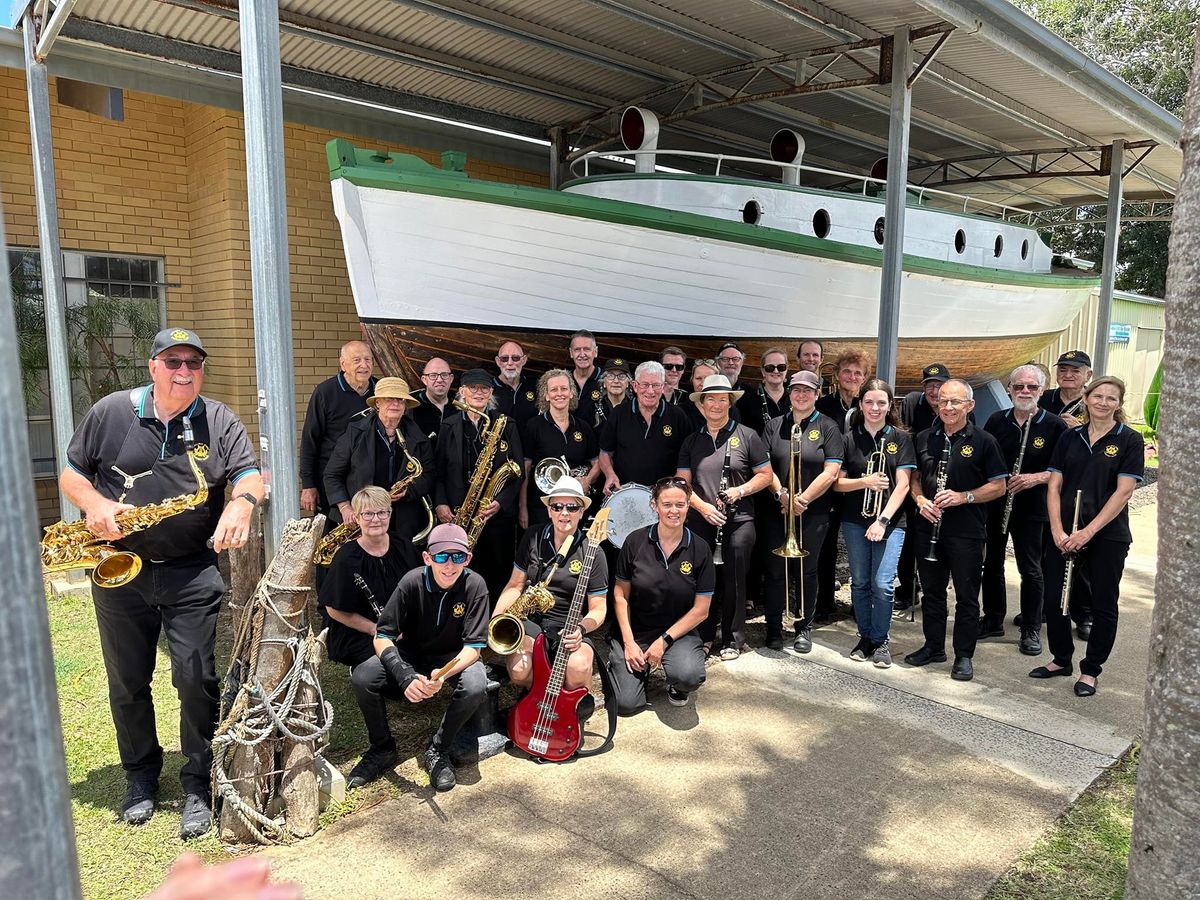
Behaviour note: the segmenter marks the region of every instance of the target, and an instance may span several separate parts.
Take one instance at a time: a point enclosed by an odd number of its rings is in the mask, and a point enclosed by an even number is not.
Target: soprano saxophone
[[[463,411],[465,424],[467,412],[479,415],[483,421],[483,448],[473,470],[464,499],[455,514],[453,522],[467,532],[469,547],[474,547],[486,523],[482,513],[495,499],[508,480],[521,474],[523,468],[511,459],[497,468],[495,462],[497,452],[509,449],[507,443],[502,439],[507,423],[507,416],[499,415],[493,420],[483,411],[470,406],[461,400],[454,400],[455,407]]]
[[[85,519],[70,523],[59,522],[47,527],[41,543],[41,562],[47,571],[54,572],[79,568],[92,569],[92,580],[99,588],[114,588],[126,584],[138,575],[143,565],[142,559],[130,551],[122,550],[95,536],[88,528]],[[196,491],[118,513],[113,518],[123,535],[145,530],[169,518],[203,505],[208,497],[207,481],[197,462],[194,451],[194,436],[190,419],[184,416],[182,437],[188,462],[196,481]]]
[[[313,561],[316,565],[329,566],[337,550],[344,544],[359,537],[361,533],[361,526],[356,522],[339,524],[323,537],[314,553]],[[396,434],[397,441],[407,457],[406,474],[393,484],[389,491],[390,498],[393,503],[400,499],[401,494],[423,474],[423,468],[419,461],[408,453],[406,443],[398,427]],[[426,499],[422,498],[430,523],[419,533],[412,538],[412,544],[420,543],[432,528],[432,512]]]

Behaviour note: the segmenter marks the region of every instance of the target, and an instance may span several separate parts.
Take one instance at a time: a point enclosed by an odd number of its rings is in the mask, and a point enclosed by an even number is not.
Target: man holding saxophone
[[[210,793],[211,744],[219,709],[214,653],[216,626],[224,584],[216,565],[217,552],[246,544],[253,509],[265,494],[253,447],[240,420],[226,405],[200,396],[207,353],[198,335],[185,328],[167,328],[155,335],[149,362],[150,385],[105,396],[85,415],[70,444],[59,484],[66,497],[82,511],[89,532],[141,558],[141,571],[112,587],[93,587],[99,636],[109,684],[109,699],[128,788],[120,813],[129,825],[148,822],[155,809],[164,753],[157,737],[151,686],[160,632],[165,630],[175,686],[180,699],[180,742],[186,761],[180,774],[185,796],[180,835],[186,839],[206,833],[211,828]],[[123,512],[173,499],[161,520],[136,533],[124,535],[117,520]],[[225,485],[233,485],[233,498],[226,504]]]

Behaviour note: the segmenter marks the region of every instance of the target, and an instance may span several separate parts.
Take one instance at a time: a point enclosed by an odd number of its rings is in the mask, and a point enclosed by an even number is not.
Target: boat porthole
[[[1003,240],[1003,236],[997,235],[995,240],[994,249],[994,255],[997,259],[1002,255],[1004,242]]]
[[[828,236],[831,226],[830,216],[827,210],[823,209],[818,209],[814,215],[813,220],[813,227],[815,235],[819,238],[824,238]]]
[[[884,243],[885,231],[885,217],[880,217],[875,221],[874,228],[874,238],[877,244],[881,245]]]
[[[964,252],[966,245],[966,237],[965,232],[961,229],[956,231],[954,242],[955,249],[957,253],[961,254]]]
[[[745,224],[757,225],[761,219],[762,213],[761,207],[758,201],[754,200],[750,200],[745,205],[742,211],[742,219]]]
[[[1029,242],[1027,239],[1022,242],[1021,249],[1021,259],[1026,260],[1028,256],[1029,250]]]

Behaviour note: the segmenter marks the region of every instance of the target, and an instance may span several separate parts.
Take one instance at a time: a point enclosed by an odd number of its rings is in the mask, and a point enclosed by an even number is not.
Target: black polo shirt
[[[669,391],[664,388],[663,398],[672,405],[679,406],[684,406],[691,402],[689,398],[690,392],[681,388],[674,388]]]
[[[318,488],[321,508],[325,509],[329,505],[325,494],[323,482],[324,469],[333,451],[334,446],[353,417],[368,408],[366,400],[373,395],[377,379],[371,375],[365,394],[360,395],[346,380],[343,373],[339,372],[334,376],[322,381],[314,390],[309,400],[300,441],[299,474],[302,489]]]
[[[706,427],[689,435],[685,440],[679,454],[678,472],[690,473],[693,489],[705,501],[715,504],[723,471],[727,444],[729,448],[729,487],[745,484],[762,468],[770,465],[770,458],[762,439],[753,429],[730,420],[714,439]],[[743,497],[735,503],[732,515],[726,514],[729,521],[748,521],[754,518],[754,497]],[[696,516],[694,509],[689,515]]]
[[[579,391],[577,407],[575,413],[578,418],[591,424],[594,428],[599,426],[597,409],[605,392],[600,380],[600,369],[596,367],[581,387],[572,370],[571,377]]]
[[[655,524],[634,530],[625,539],[617,562],[616,580],[629,585],[628,608],[631,631],[638,642],[653,641],[692,609],[697,595],[711,596],[715,588],[716,577],[710,549],[706,541],[700,539],[688,528],[684,527],[682,539],[669,558],[664,555],[658,536],[659,526]],[[620,641],[622,635],[614,616],[611,634]]]
[[[761,435],[770,420],[783,415],[791,406],[786,386],[778,402],[774,400],[767,394],[762,384],[746,391],[736,404],[739,421],[751,427]]]
[[[853,397],[848,408],[843,402],[839,391],[835,389],[830,393],[817,399],[815,406],[816,410],[834,421],[843,430],[847,424],[849,412],[858,406],[858,397]]]
[[[1070,534],[1072,528],[1076,490],[1082,490],[1080,528],[1084,527],[1096,516],[1116,490],[1119,477],[1131,477],[1140,483],[1144,474],[1144,441],[1141,434],[1128,426],[1119,423],[1093,444],[1089,444],[1087,424],[1068,430],[1060,438],[1047,468],[1062,475],[1063,481],[1060,497],[1061,526]],[[1132,541],[1127,504],[1114,519],[1100,530],[1094,538],[1128,543]]]
[[[622,484],[634,483],[650,486],[659,479],[674,474],[678,468],[679,454],[685,440],[692,429],[687,417],[680,407],[673,406],[661,399],[648,424],[639,408],[637,398],[634,397],[614,411],[599,434],[599,449],[610,456],[614,471]]]
[[[388,550],[381,558],[370,554],[355,540],[344,544],[335,555],[320,587],[318,604],[324,614],[326,609],[335,609],[341,612],[360,615],[373,622],[378,622],[384,606],[405,573],[409,570],[400,543],[394,540],[390,541]],[[329,629],[327,643],[330,660],[354,666],[375,655],[372,636],[341,624],[325,613],[326,623]]]
[[[587,543],[585,531],[579,530],[575,535],[568,554],[555,571],[548,587],[556,602],[548,613],[535,613],[528,618],[545,628],[560,631],[565,624],[583,566]],[[545,576],[556,554],[553,542],[553,525],[534,525],[526,530],[518,547],[513,566],[526,574],[529,584],[539,583]],[[587,592],[589,597],[600,595],[606,596],[608,591],[608,568],[606,555],[597,547],[588,581]],[[587,614],[587,605],[585,601],[582,616]]]
[[[419,405],[410,408],[407,413],[434,445],[436,447],[437,436],[443,419],[458,412],[449,395],[444,408],[440,409],[429,400],[425,388],[413,392],[413,396],[420,400]]]
[[[215,530],[225,504],[225,487],[258,470],[254,450],[241,422],[227,405],[198,395],[189,408],[164,425],[155,416],[151,385],[109,394],[90,409],[74,433],[67,451],[67,465],[86,478],[103,497],[138,507],[196,492],[198,484],[189,464],[182,440],[183,417],[189,417],[193,428],[196,459],[208,485],[208,499],[203,506],[165,519],[151,528],[127,536],[113,543],[149,561],[166,561],[200,553]]]
[[[1062,416],[1065,410],[1070,409],[1069,415],[1077,417],[1084,411],[1084,404],[1081,397],[1076,400],[1064,401],[1059,388],[1053,390],[1044,392],[1038,399],[1038,406],[1057,416]]]
[[[910,434],[917,435],[931,427],[939,420],[936,409],[929,404],[922,389],[910,392],[904,398],[901,405],[901,418],[903,423],[909,430]]]
[[[946,489],[956,491],[975,491],[987,482],[1006,478],[1008,473],[998,444],[993,436],[969,422],[951,437]],[[941,420],[937,424],[918,435],[915,442],[923,494],[932,501],[937,492],[936,475],[946,438]],[[942,512],[942,534],[971,539],[986,540],[987,504],[975,503],[945,508]],[[923,528],[932,528],[932,524],[917,513]]]
[[[917,467],[915,449],[912,438],[907,432],[890,425],[885,425],[874,437],[860,424],[851,429],[845,440],[845,457],[841,463],[847,478],[862,478],[866,473],[868,458],[877,450],[883,450],[885,461],[885,472],[894,491],[897,481],[897,472],[901,469],[911,470],[914,474]],[[843,495],[847,501],[842,504],[842,520],[868,527],[875,521],[875,517],[863,517],[862,512],[863,492],[857,491]],[[897,511],[887,529],[887,533],[902,523],[903,505]],[[890,493],[884,499],[885,507]]]
[[[482,576],[469,569],[464,569],[453,586],[446,591],[439,587],[429,565],[411,570],[404,575],[383,610],[378,623],[377,637],[394,641],[402,655],[410,660],[421,659],[439,666],[455,656],[465,647],[480,649],[486,646],[487,626],[490,616],[488,590]]]
[[[536,391],[536,379],[522,374],[516,387],[512,387],[499,377],[493,378],[493,392],[499,412],[507,415],[516,421],[519,430],[523,429],[526,422],[538,414]]]
[[[1031,417],[1020,474],[1033,474],[1045,472],[1060,437],[1067,429],[1065,422],[1056,415],[1044,410],[1040,410]],[[1012,409],[994,412],[983,428],[997,440],[1008,471],[1011,474],[1020,450],[1023,427],[1017,423]],[[1046,497],[1046,486],[1040,485],[1017,493],[1013,498],[1012,517],[1028,521],[1047,522]],[[1008,497],[1003,496],[989,503],[990,514],[1002,516]]]
[[[797,496],[822,473],[826,464],[832,462],[842,463],[845,453],[845,440],[840,424],[815,409],[803,422],[801,448],[801,483],[796,485]],[[769,423],[764,437],[773,469],[783,489],[788,487],[788,467],[790,463],[790,438],[795,414],[789,409],[785,414]],[[828,513],[832,507],[833,486],[810,504],[805,513]]]
[[[596,433],[587,423],[570,414],[568,427],[564,433],[553,420],[549,411],[534,417],[527,422],[522,434],[522,447],[525,459],[535,464],[546,457],[564,457],[571,469],[590,465],[598,456],[599,451]]]

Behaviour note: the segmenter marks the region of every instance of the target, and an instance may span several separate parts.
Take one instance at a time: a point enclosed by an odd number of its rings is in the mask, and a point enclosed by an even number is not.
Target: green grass
[[[987,895],[986,900],[1104,900],[1123,897],[1130,840],[1139,748],[1136,744],[1120,761],[1083,793],[1046,835],[1001,878]]]

